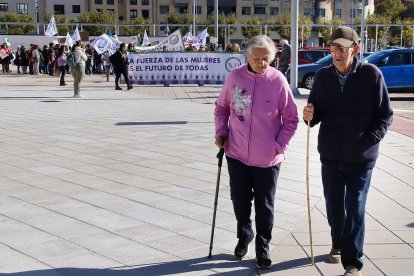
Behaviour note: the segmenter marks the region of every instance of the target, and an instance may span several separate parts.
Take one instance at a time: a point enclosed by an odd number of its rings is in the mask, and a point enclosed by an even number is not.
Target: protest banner
[[[245,63],[245,58],[243,54],[239,53],[194,52],[152,52],[146,53],[129,54],[128,57],[130,62],[129,69],[129,75],[131,83],[144,85],[153,84],[223,84],[229,72],[235,68]]]

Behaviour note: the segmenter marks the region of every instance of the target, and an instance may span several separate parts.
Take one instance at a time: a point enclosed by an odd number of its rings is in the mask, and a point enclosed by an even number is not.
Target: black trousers
[[[128,67],[123,67],[125,68],[118,69],[115,74],[115,84],[117,88],[119,85],[119,81],[121,74],[122,74],[124,78],[127,85],[127,86],[131,86],[130,85],[128,74]]]
[[[250,217],[251,213],[252,201],[254,198],[256,231],[256,254],[265,253],[269,253],[269,246],[272,236],[272,231],[274,220],[274,204],[277,181],[280,169],[280,164],[267,168],[248,166],[241,162],[233,158],[227,157],[229,175],[230,177],[230,192],[237,223],[237,236],[239,239],[247,238],[253,235],[252,222]]]

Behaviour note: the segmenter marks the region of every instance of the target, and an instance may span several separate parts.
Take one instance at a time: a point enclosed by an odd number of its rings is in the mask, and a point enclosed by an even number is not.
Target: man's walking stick
[[[224,153],[224,148],[220,148],[220,150],[217,155],[218,161],[218,169],[216,187],[215,196],[214,207],[213,218],[211,234],[210,243],[209,253],[208,258],[212,258],[212,253],[214,234],[215,224],[216,214],[218,202],[219,187],[221,171],[222,164]]]
[[[310,204],[310,200],[309,181],[309,151],[310,131],[310,119],[307,123],[307,138],[306,157],[306,178],[307,198],[308,220],[309,230],[310,243],[311,257],[311,262],[313,266],[314,264],[313,243],[312,238],[312,229]]]

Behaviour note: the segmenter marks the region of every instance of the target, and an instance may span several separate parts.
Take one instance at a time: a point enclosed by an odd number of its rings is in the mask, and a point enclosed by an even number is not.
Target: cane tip
[[[212,254],[210,253],[209,252],[208,258],[211,259],[212,258]]]

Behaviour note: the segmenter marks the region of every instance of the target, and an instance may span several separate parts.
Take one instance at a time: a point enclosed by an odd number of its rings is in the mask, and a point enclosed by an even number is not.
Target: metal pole
[[[412,35],[412,48],[414,48],[414,23],[412,27],[413,28]]]
[[[363,56],[363,54],[365,50],[365,3],[363,0],[362,6],[362,10],[361,27],[360,44],[361,44],[360,53],[360,59],[362,62]]]
[[[298,87],[297,89],[298,65],[298,32],[299,4],[299,0],[292,0],[291,3],[291,62],[290,67],[291,65],[290,76],[290,83],[291,89],[294,94],[299,94]]]
[[[218,0],[215,0],[215,35],[218,41],[219,34],[218,31]]]
[[[193,34],[196,35],[196,28],[195,24],[196,20],[196,0],[193,0]]]
[[[304,26],[302,23],[301,28],[301,47],[304,47]]]
[[[378,24],[376,24],[376,34],[375,43],[375,47],[374,52],[377,51],[378,47]]]
[[[402,45],[403,43],[403,26],[401,26],[401,30],[400,43],[400,47],[404,46]]]

